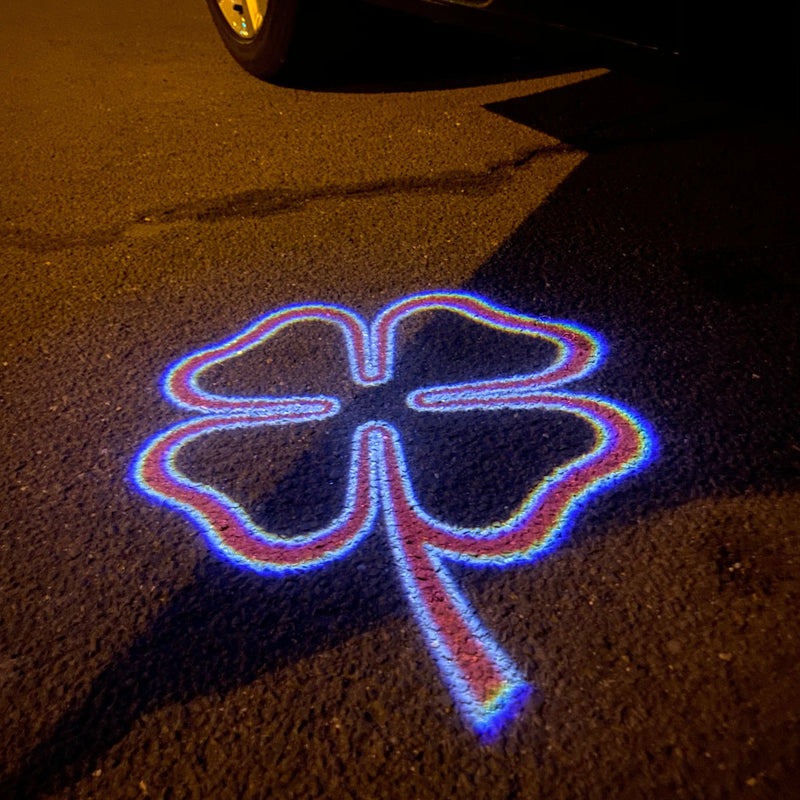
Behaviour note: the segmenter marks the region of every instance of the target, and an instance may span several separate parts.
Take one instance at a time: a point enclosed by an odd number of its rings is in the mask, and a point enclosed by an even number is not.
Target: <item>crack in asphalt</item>
[[[113,244],[123,238],[150,238],[183,223],[212,223],[237,218],[255,218],[301,210],[309,204],[318,201],[388,196],[399,194],[459,194],[479,197],[492,195],[511,179],[515,172],[540,158],[569,154],[578,150],[574,145],[560,143],[525,151],[511,159],[497,162],[480,171],[452,170],[432,174],[332,185],[309,189],[265,188],[245,191],[142,212],[135,216],[132,222],[84,233],[54,234],[7,225],[0,226],[0,244],[36,253],[54,252],[79,247],[99,247]]]
[[[308,190],[270,188],[249,190],[231,195],[183,204],[144,215],[139,221],[171,222],[184,221],[214,222],[235,217],[258,217],[299,209],[314,201],[387,196],[398,194],[468,194],[472,196],[487,196],[496,192],[502,184],[506,183],[515,171],[542,156],[573,152],[576,148],[570,145],[560,144],[525,152],[513,159],[496,163],[481,171],[453,170],[427,175],[359,182],[351,184],[326,186]]]

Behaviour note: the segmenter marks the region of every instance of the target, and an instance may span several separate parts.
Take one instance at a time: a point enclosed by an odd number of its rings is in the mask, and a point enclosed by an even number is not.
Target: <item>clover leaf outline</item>
[[[182,512],[223,556],[238,564],[263,573],[280,574],[317,567],[347,555],[372,530],[381,511],[403,587],[431,653],[466,719],[483,739],[492,739],[522,706],[531,689],[517,667],[486,629],[448,571],[448,562],[504,566],[533,560],[554,545],[588,497],[644,466],[654,455],[654,437],[646,423],[620,404],[601,397],[564,391],[560,386],[589,374],[601,362],[605,347],[596,335],[577,325],[518,314],[468,293],[440,292],[408,296],[385,307],[369,326],[355,311],[329,304],[302,304],[273,311],[223,342],[198,350],[175,363],[164,376],[162,391],[174,405],[201,415],[169,427],[146,442],[133,464],[132,479],[145,494]],[[595,428],[594,448],[555,470],[536,486],[508,520],[485,528],[459,528],[434,519],[418,505],[406,466],[399,432],[388,423],[371,419],[354,431],[343,511],[321,530],[287,539],[270,533],[256,525],[243,508],[217,489],[191,480],[176,467],[176,456],[185,445],[213,431],[308,423],[326,419],[340,412],[339,399],[326,396],[224,396],[204,390],[199,382],[207,370],[262,344],[284,328],[308,321],[324,321],[337,327],[344,337],[351,378],[362,387],[384,384],[393,379],[397,329],[405,319],[424,311],[448,311],[503,332],[541,338],[555,345],[556,358],[542,369],[529,373],[418,389],[407,395],[407,406],[422,413],[511,409],[556,410],[579,416]]]

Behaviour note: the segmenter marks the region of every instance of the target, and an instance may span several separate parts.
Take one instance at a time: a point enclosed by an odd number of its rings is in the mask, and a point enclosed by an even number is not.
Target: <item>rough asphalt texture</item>
[[[798,402],[798,138],[795,128],[756,106],[589,64],[514,56],[508,47],[406,21],[395,46],[379,14],[323,64],[330,83],[303,89],[269,86],[244,75],[227,57],[200,2],[113,4],[48,2],[7,8],[0,25],[2,328],[2,476],[0,594],[0,796],[78,798],[789,798],[800,784],[800,537]],[[183,415],[160,396],[159,377],[171,362],[290,302],[327,301],[352,307],[367,317],[404,294],[445,288],[469,290],[524,313],[570,320],[602,333],[609,349],[605,364],[574,389],[626,402],[652,424],[660,455],[649,468],[591,501],[560,548],[534,564],[505,571],[461,570],[457,578],[486,624],[536,689],[523,712],[494,745],[481,746],[461,719],[429,656],[401,591],[380,524],[351,558],[299,578],[275,580],[237,570],[216,556],[186,520],[136,494],[126,474],[143,441]],[[463,525],[503,518],[543,474],[585,447],[585,433],[569,424],[521,428],[518,417],[415,420],[391,392],[359,393],[348,382],[337,343],[311,328],[213,376],[232,392],[325,391],[346,399],[345,412],[328,426],[279,430],[265,437],[216,437],[187,454],[193,477],[222,484],[256,515],[288,534],[316,528],[338,512],[351,427],[370,414],[403,427],[414,485],[429,512]],[[536,357],[441,319],[429,319],[404,339],[398,376],[404,390],[436,381],[486,376]],[[411,59],[408,36],[422,44]]]

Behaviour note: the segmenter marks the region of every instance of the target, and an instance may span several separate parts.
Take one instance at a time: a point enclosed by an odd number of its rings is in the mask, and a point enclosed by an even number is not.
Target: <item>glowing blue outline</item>
[[[282,575],[287,573],[304,572],[337,559],[353,550],[373,528],[377,514],[375,463],[369,462],[369,488],[368,495],[370,506],[365,522],[358,532],[337,549],[326,552],[317,559],[290,564],[251,559],[227,546],[203,512],[195,507],[164,494],[147,484],[143,477],[144,463],[156,447],[182,428],[192,426],[199,422],[214,421],[214,426],[183,437],[170,447],[161,467],[175,483],[209,498],[231,513],[241,525],[257,542],[278,547],[285,551],[299,550],[327,537],[353,515],[356,505],[358,468],[363,447],[359,439],[354,436],[344,506],[339,515],[324,528],[310,533],[288,538],[272,534],[255,524],[245,510],[225,494],[205,484],[193,481],[178,470],[175,464],[179,451],[187,444],[207,434],[232,429],[287,424],[285,421],[237,419],[237,414],[221,418],[218,414],[194,418],[171,426],[150,439],[133,462],[132,478],[141,491],[161,504],[174,508],[195,524],[211,547],[228,561],[262,574]]]
[[[300,405],[324,404],[336,399],[325,396],[299,396],[295,397],[263,396],[248,397],[221,395],[205,391],[197,382],[205,371],[253,349],[284,329],[301,322],[317,321],[333,325],[341,331],[344,337],[352,380],[362,386],[373,385],[370,380],[362,380],[359,368],[358,349],[350,327],[330,314],[337,313],[346,317],[359,332],[365,349],[369,348],[369,333],[363,318],[350,310],[334,304],[298,304],[277,310],[261,317],[242,331],[218,343],[193,352],[173,363],[164,374],[161,385],[162,392],[169,401],[183,409],[211,413],[228,413],[235,407],[246,409],[247,413],[258,412],[258,405],[265,403],[274,403],[278,409]],[[180,399],[172,388],[174,377],[192,360],[202,360],[202,356],[210,356],[200,366],[192,371],[188,383],[192,391],[199,397],[211,403],[223,405],[221,410],[202,403],[188,403]],[[292,312],[298,312],[297,316],[289,318],[268,329],[249,344],[219,357],[211,357],[214,353],[236,346],[236,342],[247,340],[252,334],[278,316],[288,315]],[[365,358],[369,361],[370,355],[365,352]],[[267,410],[272,414],[273,406]]]
[[[559,328],[584,336],[595,351],[583,369],[555,381],[550,380],[544,385],[555,386],[584,377],[597,368],[605,358],[607,350],[604,340],[596,333],[574,323],[518,314],[497,304],[489,303],[475,295],[457,292],[440,292],[410,295],[387,306],[378,314],[369,329],[369,343],[368,354],[373,372],[378,373],[378,357],[380,350],[380,331],[388,318],[386,343],[387,353],[384,383],[393,377],[396,331],[400,323],[415,313],[434,311],[446,311],[458,314],[472,321],[501,332],[543,339],[556,346],[557,359],[543,369],[535,372],[495,379],[506,383],[537,380],[541,381],[562,368],[568,361],[572,351],[568,344],[555,333],[536,330],[535,326]],[[488,318],[496,315],[510,317],[517,321],[494,322]],[[458,304],[460,302],[475,304],[481,309],[476,313]],[[432,387],[418,391],[443,391],[449,387]],[[467,389],[478,384],[464,383],[463,387]],[[411,305],[409,309],[398,312],[404,305]],[[437,298],[433,303],[429,302],[431,298]]]
[[[520,315],[467,293],[441,292],[407,296],[385,307],[369,326],[357,312],[331,304],[299,304],[268,313],[232,337],[183,357],[171,365],[160,382],[163,394],[175,406],[205,414],[174,425],[148,439],[132,464],[131,480],[147,497],[178,510],[197,527],[214,550],[231,562],[263,574],[281,575],[316,568],[350,553],[372,530],[381,506],[392,552],[413,613],[443,677],[460,710],[482,740],[489,741],[514,717],[531,690],[512,660],[495,641],[454,581],[446,562],[503,567],[531,561],[550,550],[573,523],[577,512],[591,496],[645,466],[656,455],[655,437],[649,425],[628,408],[598,396],[551,391],[553,387],[584,377],[598,367],[608,350],[598,335],[576,324]],[[214,431],[265,425],[297,424],[325,419],[340,412],[339,399],[327,396],[251,397],[217,395],[203,390],[198,382],[205,370],[251,350],[285,328],[300,322],[317,321],[335,325],[344,335],[351,379],[361,387],[385,383],[393,379],[398,325],[412,315],[424,311],[448,311],[502,332],[544,339],[556,347],[556,359],[537,372],[414,390],[406,396],[407,407],[420,412],[490,411],[503,409],[554,410],[579,416],[595,430],[594,449],[553,471],[535,487],[510,519],[485,528],[459,528],[432,518],[416,501],[398,431],[387,423],[372,419],[355,429],[351,443],[347,491],[343,510],[326,528],[289,539],[271,534],[256,525],[242,507],[214,488],[190,480],[175,467],[175,458],[184,445]],[[593,461],[602,462],[618,430],[615,425],[569,402],[592,402],[622,416],[636,436],[637,454],[615,471],[592,479],[566,502],[545,535],[524,549],[496,555],[473,555],[422,541],[422,546],[467,633],[477,641],[502,678],[501,688],[491,700],[481,703],[447,647],[417,586],[407,559],[390,498],[383,434],[388,434],[395,452],[399,477],[409,510],[433,531],[452,540],[476,544],[504,537],[535,516],[536,507],[551,489]],[[362,526],[335,549],[307,562],[284,564],[251,558],[226,545],[201,509],[160,492],[144,481],[144,463],[159,444],[182,429],[208,421],[211,425],[175,442],[158,468],[177,485],[199,494],[233,516],[252,540],[288,551],[301,549],[330,535],[355,514],[360,463],[366,457],[368,508]],[[173,389],[173,383],[193,361],[184,386],[199,402],[183,401]],[[556,378],[578,354],[582,339],[584,364]]]
[[[641,469],[652,460],[653,450],[647,427],[635,414],[622,405],[594,395],[584,395],[565,392],[547,393],[551,397],[559,397],[565,401],[563,405],[540,401],[543,391],[530,394],[530,399],[523,399],[513,402],[503,395],[496,397],[500,402],[493,402],[491,408],[452,405],[433,409],[410,404],[411,397],[425,390],[409,394],[409,407],[421,412],[447,413],[495,410],[532,410],[555,411],[579,417],[596,432],[596,443],[591,451],[558,467],[541,481],[528,495],[514,514],[505,521],[479,528],[456,527],[433,517],[423,510],[415,496],[404,458],[400,463],[404,488],[415,512],[430,526],[455,539],[480,541],[501,538],[514,530],[524,518],[528,518],[541,499],[553,486],[563,482],[568,476],[592,461],[601,460],[607,452],[612,436],[617,431],[583,409],[570,405],[569,401],[588,401],[609,408],[623,416],[636,432],[640,445],[639,455],[619,470],[596,478],[566,504],[556,524],[545,539],[525,551],[514,551],[501,558],[504,566],[528,562],[535,558],[539,550],[546,550],[569,528],[574,512],[598,491]],[[472,557],[456,552],[441,550],[448,558],[475,565],[494,564],[499,556],[482,556]]]
[[[466,293],[440,292],[412,295],[386,306],[369,326],[358,313],[335,304],[299,304],[284,307],[261,317],[242,331],[218,343],[198,350],[178,360],[169,367],[162,380],[162,392],[168,400],[183,409],[208,413],[228,413],[235,408],[246,409],[248,413],[258,412],[260,406],[270,404],[265,410],[269,413],[276,409],[303,406],[313,410],[314,404],[325,405],[334,399],[326,396],[260,396],[248,397],[215,394],[202,389],[197,381],[206,370],[255,348],[285,328],[301,322],[315,321],[335,325],[344,336],[351,378],[356,384],[366,387],[387,383],[393,378],[396,335],[398,325],[417,312],[448,311],[501,332],[543,339],[555,346],[557,358],[540,371],[495,379],[507,384],[518,384],[524,381],[536,381],[551,387],[583,377],[598,367],[605,357],[605,344],[596,334],[576,324],[519,314]],[[546,378],[565,367],[573,351],[565,339],[567,333],[580,335],[592,346],[593,354],[582,369],[557,380]],[[191,361],[201,361],[201,365],[191,371],[188,385],[192,393],[206,402],[191,403],[181,399],[171,387],[175,376]],[[263,326],[265,331],[237,350],[236,343],[245,341]],[[353,332],[356,331],[363,353],[363,365],[359,359],[359,348]],[[386,352],[386,365],[380,370],[380,354]],[[427,392],[445,391],[448,387],[430,387]],[[288,317],[270,328],[270,321],[280,317]],[[481,384],[462,384],[466,391]],[[384,325],[386,329],[385,343],[380,340]],[[460,303],[479,307],[476,312]],[[565,336],[559,337],[558,328],[564,329]],[[510,318],[496,322],[495,316]],[[550,333],[540,327],[556,329]],[[215,357],[221,351],[231,351]]]

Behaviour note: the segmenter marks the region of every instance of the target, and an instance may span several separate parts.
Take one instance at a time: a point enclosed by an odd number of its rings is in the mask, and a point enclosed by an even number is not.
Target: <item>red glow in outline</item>
[[[273,312],[224,342],[189,355],[165,373],[163,393],[178,406],[205,414],[165,430],[147,443],[133,464],[133,480],[146,494],[183,512],[221,554],[244,567],[277,574],[312,568],[331,561],[352,550],[371,529],[381,508],[400,577],[428,646],[463,714],[482,737],[491,739],[520,706],[530,689],[513,663],[485,629],[449,574],[446,561],[499,566],[530,561],[549,548],[567,527],[581,503],[592,494],[645,465],[652,455],[654,441],[644,422],[619,405],[602,398],[550,390],[592,372],[602,358],[600,340],[579,326],[517,315],[474,296],[460,293],[436,293],[407,297],[386,307],[369,327],[354,311],[320,303],[289,307]],[[345,508],[331,524],[316,532],[286,540],[259,528],[239,505],[214,488],[191,481],[176,468],[177,454],[184,445],[212,431],[268,425],[301,424],[325,419],[339,412],[339,400],[328,397],[234,397],[207,393],[198,383],[204,371],[263,343],[285,327],[310,320],[334,324],[344,335],[353,380],[364,387],[385,383],[393,376],[396,331],[401,321],[423,311],[449,311],[500,331],[544,339],[556,346],[556,359],[539,372],[416,390],[406,398],[409,408],[426,413],[507,409],[552,410],[580,416],[596,430],[593,450],[554,470],[530,493],[510,519],[486,528],[458,528],[433,519],[420,508],[413,494],[398,432],[385,422],[368,421],[354,432]]]

